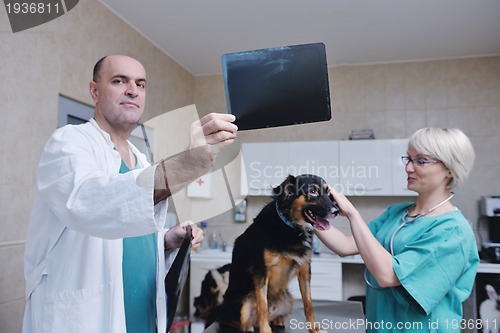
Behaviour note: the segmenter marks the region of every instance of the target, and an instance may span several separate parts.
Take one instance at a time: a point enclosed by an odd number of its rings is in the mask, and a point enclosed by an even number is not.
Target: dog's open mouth
[[[326,219],[316,216],[311,210],[307,209],[305,210],[304,211],[304,215],[309,222],[313,225],[316,230],[327,230],[331,227],[330,222]]]

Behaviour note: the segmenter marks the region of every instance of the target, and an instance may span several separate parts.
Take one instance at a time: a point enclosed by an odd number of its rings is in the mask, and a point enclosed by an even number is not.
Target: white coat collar
[[[101,134],[110,147],[111,148],[112,148],[114,153],[121,159],[118,152],[114,149],[115,145],[114,144],[111,140],[109,133],[100,128],[99,124],[96,122],[94,118],[91,118],[89,122],[93,125],[96,130]],[[146,158],[144,154],[137,149],[129,140],[127,140],[128,144],[132,151],[135,156],[137,157],[140,167],[144,167],[149,165],[149,163]]]
[[[89,121],[100,133],[104,138],[109,145],[113,148],[114,148],[114,145],[109,134],[107,132],[100,128],[99,124],[96,122],[94,118],[91,118]]]

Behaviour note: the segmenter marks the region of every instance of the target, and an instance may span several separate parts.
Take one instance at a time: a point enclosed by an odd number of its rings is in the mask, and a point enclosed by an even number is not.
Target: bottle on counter
[[[219,238],[216,231],[214,230],[212,230],[210,234],[209,245],[210,249],[217,249],[219,245],[219,242],[218,238]]]
[[[200,221],[200,226],[202,229],[204,233],[204,239],[201,243],[199,249],[200,247],[200,250],[208,249],[209,247],[209,236],[207,233],[208,222],[206,221],[202,221],[201,223]]]

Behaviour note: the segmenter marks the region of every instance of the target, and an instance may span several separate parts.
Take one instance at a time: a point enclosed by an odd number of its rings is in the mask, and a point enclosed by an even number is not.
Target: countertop
[[[232,248],[228,247],[225,252],[219,249],[204,249],[192,252],[191,259],[193,261],[231,261],[232,252]],[[313,260],[319,262],[338,262],[348,264],[363,264],[363,261],[360,255],[341,257],[334,254],[326,253],[322,253],[318,255],[313,255]],[[500,274],[500,263],[491,263],[482,261],[479,265],[477,273],[483,273]]]
[[[500,264],[498,263],[481,262],[479,265],[477,272],[478,273],[485,273],[500,274]]]
[[[204,249],[191,252],[191,261],[212,261],[231,260],[232,254],[232,248],[228,247],[225,252],[219,249]],[[358,255],[342,257],[338,256],[334,254],[326,253],[322,253],[318,255],[314,254],[312,260],[316,262],[337,262],[346,263],[363,264],[362,258]]]

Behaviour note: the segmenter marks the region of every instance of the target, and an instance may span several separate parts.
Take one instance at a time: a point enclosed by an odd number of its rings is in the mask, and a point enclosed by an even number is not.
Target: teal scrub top
[[[127,238],[123,238],[123,259],[122,266],[124,297],[125,313],[127,333],[156,333],[156,272],[157,254],[156,233],[147,235]],[[120,173],[131,171],[122,160]]]
[[[452,210],[438,216],[425,216],[405,225],[395,234],[393,242],[393,268],[402,285],[379,290],[367,286],[366,301],[366,327],[368,332],[460,332],[462,313],[462,304],[469,296],[473,287],[479,260],[475,237],[468,221],[459,210]],[[381,216],[367,225],[380,243],[390,252],[390,242],[395,230],[402,222],[402,216],[413,203],[391,205]],[[368,279],[372,284],[377,285],[375,279],[368,272]]]

